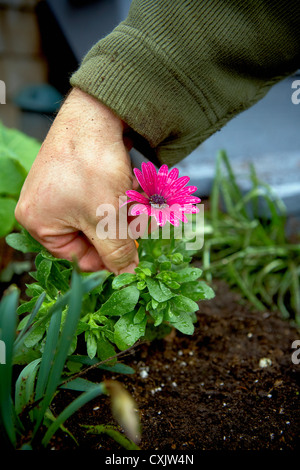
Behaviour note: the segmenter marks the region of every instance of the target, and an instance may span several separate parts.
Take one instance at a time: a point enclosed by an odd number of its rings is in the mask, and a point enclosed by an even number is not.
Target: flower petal
[[[167,184],[168,184],[174,181],[178,178],[179,172],[178,168],[173,168],[170,172],[168,176]]]
[[[157,186],[156,191],[157,189],[157,194],[162,194],[163,189],[164,190],[168,176],[168,166],[165,164],[163,164],[160,168],[158,172],[157,179]]]
[[[156,169],[152,162],[143,162],[142,165],[142,171],[144,178],[145,181],[149,189],[149,193],[148,195],[150,196],[156,193],[157,181],[157,176]]]
[[[147,182],[146,182],[142,172],[139,169],[135,168],[133,169],[134,173],[138,181],[138,182],[143,190],[144,190],[146,194],[150,196],[151,195],[150,190],[150,189],[148,186]]]
[[[130,208],[130,215],[134,216],[135,215],[139,215],[145,213],[149,215],[150,215],[150,206],[145,204],[136,204]]]
[[[176,196],[187,196],[197,191],[199,189],[195,186],[187,186],[183,188],[180,191],[176,192]]]
[[[182,206],[184,214],[185,213],[197,213],[199,212],[199,208],[198,207],[191,204],[186,204]]]
[[[181,221],[185,223],[189,222],[188,221],[188,220],[184,213],[182,212],[184,211],[174,211],[174,216],[180,220]]]
[[[188,176],[184,176],[176,180],[169,186],[168,191],[165,192],[165,196],[166,198],[169,197],[180,190],[181,189],[189,182],[190,178]]]
[[[127,192],[126,190],[126,195],[133,201],[141,202],[141,203],[145,204],[149,204],[149,201],[145,196],[138,192],[134,190],[128,190]]]
[[[188,204],[196,204],[201,202],[201,199],[195,196],[187,196],[177,197],[177,195],[173,195],[173,196],[169,198],[167,202],[169,206],[170,205],[177,204],[183,205]]]
[[[179,219],[175,217],[174,211],[170,211],[167,216],[170,223],[175,226],[179,226],[180,222],[180,220]]]
[[[154,216],[158,225],[160,226],[164,226],[166,224],[167,220],[167,214],[168,210],[164,209],[154,208],[156,207],[151,206],[151,216]]]

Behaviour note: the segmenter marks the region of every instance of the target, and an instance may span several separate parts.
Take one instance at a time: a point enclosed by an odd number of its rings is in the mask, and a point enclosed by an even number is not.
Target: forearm
[[[300,67],[300,1],[245,1],[239,0],[227,2],[215,1],[195,1],[165,0],[161,3],[154,0],[133,0],[128,18],[109,35],[94,46],[85,58],[80,68],[71,78],[71,84],[96,97],[111,109],[138,134],[144,137],[155,151],[160,161],[172,165],[180,160],[237,114],[263,97],[272,85]]]

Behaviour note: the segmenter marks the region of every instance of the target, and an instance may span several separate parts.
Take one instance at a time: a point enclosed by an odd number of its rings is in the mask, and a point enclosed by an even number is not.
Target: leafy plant
[[[102,272],[103,282],[83,297],[82,307],[79,321],[69,354],[78,353],[77,340],[79,336],[84,338],[89,359],[96,357],[102,360],[107,360],[116,354],[116,348],[122,351],[133,345],[141,338],[151,339],[155,336],[169,332],[172,327],[187,335],[193,334],[199,300],[213,298],[214,291],[200,278],[201,270],[190,265],[191,257],[185,249],[184,241],[156,240],[140,240],[139,254],[140,262],[134,274],[125,273],[117,276],[105,271]],[[19,329],[23,330],[39,297],[45,295],[35,322],[35,326],[24,342],[26,349],[15,359],[19,361],[29,358],[38,358],[43,350],[47,329],[49,328],[48,313],[59,297],[68,290],[73,269],[71,262],[54,258],[24,231],[23,233],[11,234],[7,237],[7,243],[17,249],[38,252],[35,262],[36,270],[30,274],[35,279],[34,283],[27,285],[27,294],[32,299],[20,305],[18,313],[26,316],[19,323]],[[86,273],[81,276],[87,279],[92,275]],[[63,319],[66,313],[62,310]]]
[[[15,129],[7,129],[0,121],[0,222],[0,237],[6,236],[16,225],[16,221],[14,215],[14,210],[23,184],[29,170],[40,148],[40,143],[30,137]]]
[[[122,416],[123,408],[119,406],[120,399],[125,410],[132,405],[127,394],[118,383],[102,382],[97,384],[78,378],[64,383],[63,378],[64,370],[79,319],[81,310],[83,295],[100,286],[103,282],[102,272],[84,279],[74,270],[72,274],[71,288],[52,305],[45,316],[36,321],[45,296],[44,292],[38,299],[30,317],[21,333],[16,337],[17,317],[16,311],[19,295],[18,290],[14,288],[3,298],[0,304],[0,325],[1,339],[6,347],[6,357],[5,364],[0,364],[0,433],[7,446],[12,448],[31,449],[46,447],[54,434],[72,414],[89,401],[101,394],[110,394],[112,401],[112,406],[117,407],[114,403],[118,403],[118,411],[115,415],[121,422],[124,428],[133,435],[138,435],[137,421],[127,420]],[[13,383],[13,368],[14,356],[22,348],[22,344],[32,332],[38,329],[40,325],[49,320],[49,324],[43,352],[40,358],[33,360],[23,368],[15,383]],[[55,418],[51,412],[50,406],[60,387],[84,392],[74,400]],[[65,312],[65,317],[62,323],[63,312]],[[14,399],[11,393],[14,389]]]
[[[289,242],[286,233],[286,215],[285,206],[268,185],[258,180],[253,165],[250,172],[252,187],[246,194],[242,193],[225,152],[221,151],[217,157],[216,173],[210,201],[210,210],[206,212],[205,240],[203,252],[198,255],[202,260],[202,266],[205,277],[209,282],[213,278],[222,277],[232,286],[238,287],[244,295],[257,309],[262,310],[267,308],[279,310],[284,318],[290,318],[300,323],[300,286],[299,282],[300,272],[300,244]]]

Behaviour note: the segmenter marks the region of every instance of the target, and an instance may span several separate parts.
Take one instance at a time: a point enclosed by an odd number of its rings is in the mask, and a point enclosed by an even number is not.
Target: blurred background
[[[0,0],[0,79],[6,84],[6,104],[0,104],[0,119],[6,126],[16,128],[42,141],[46,134],[65,94],[69,89],[69,78],[91,46],[108,33],[121,21],[126,17],[131,1],[126,0]],[[241,186],[247,189],[249,182],[247,178],[249,162],[253,162],[259,177],[272,186],[284,201],[290,214],[300,215],[300,104],[293,104],[291,98],[293,80],[300,80],[300,75],[295,74],[275,86],[261,102],[232,120],[220,131],[207,140],[179,165],[180,173],[191,176],[191,184],[198,186],[200,195],[208,196],[210,191],[215,169],[216,154],[220,148],[226,150],[236,173],[240,175],[239,179]],[[144,157],[133,150],[132,159],[138,166]]]

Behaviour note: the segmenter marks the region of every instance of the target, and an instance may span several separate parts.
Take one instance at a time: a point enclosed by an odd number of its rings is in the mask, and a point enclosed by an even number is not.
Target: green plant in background
[[[0,305],[0,334],[1,340],[6,347],[4,364],[0,364],[0,432],[2,442],[6,443],[7,448],[32,450],[46,447],[54,434],[59,428],[63,428],[63,423],[82,406],[94,398],[102,394],[111,396],[113,414],[120,423],[129,437],[135,441],[139,439],[139,424],[137,415],[133,411],[134,403],[129,395],[118,382],[108,381],[96,384],[80,378],[64,380],[65,366],[80,316],[83,295],[102,285],[104,278],[101,272],[84,279],[73,269],[70,289],[54,303],[45,316],[35,322],[43,303],[45,294],[41,295],[37,301],[30,317],[21,333],[16,336],[17,320],[16,310],[19,296],[18,290],[14,288],[2,298]],[[41,357],[30,362],[22,370],[14,384],[13,378],[13,368],[14,358],[18,353],[27,337],[42,323],[49,320],[47,335]],[[55,418],[51,412],[50,406],[60,387],[84,392],[74,400]],[[124,438],[120,442],[126,446],[134,444]]]
[[[23,184],[25,179],[40,148],[40,143],[30,137],[15,129],[9,129],[0,122],[0,237],[3,237],[10,233],[16,225],[14,214],[15,207]]]
[[[270,309],[279,310],[284,318],[288,318],[300,323],[300,244],[290,243],[286,234],[286,223],[287,219],[284,204],[276,196],[269,186],[258,180],[253,166],[250,172],[252,187],[245,195],[239,188],[238,183],[225,152],[221,151],[217,157],[216,173],[210,200],[210,210],[206,211],[205,230],[205,241],[203,251],[197,255],[202,259],[202,266],[205,277],[209,282],[212,278],[223,277],[231,286],[238,287],[247,299],[259,310]]]
[[[85,295],[83,299],[80,317],[70,350],[73,362],[78,354],[77,341],[79,336],[84,338],[89,359],[97,358],[101,360],[109,359],[116,354],[116,350],[124,350],[133,345],[141,338],[150,339],[168,333],[173,327],[185,334],[191,335],[194,331],[195,313],[199,309],[197,301],[214,297],[214,291],[201,279],[201,270],[190,265],[192,259],[190,253],[185,250],[184,241],[156,240],[140,240],[139,254],[140,262],[134,274],[126,273],[116,276],[106,271],[102,271],[103,283]],[[61,295],[68,291],[73,269],[72,264],[68,261],[54,258],[26,232],[11,234],[5,239],[11,246],[24,252],[38,252],[35,260],[36,270],[30,274],[36,280],[32,284],[28,284],[26,294],[33,299],[21,304],[17,312],[23,316],[18,328],[22,332],[38,299],[44,294],[43,301],[35,320],[33,329],[24,342],[24,348],[14,359],[19,362],[40,357],[46,339],[49,326],[49,311]],[[82,273],[82,277],[88,279],[92,274]]]

